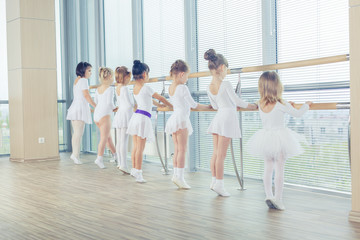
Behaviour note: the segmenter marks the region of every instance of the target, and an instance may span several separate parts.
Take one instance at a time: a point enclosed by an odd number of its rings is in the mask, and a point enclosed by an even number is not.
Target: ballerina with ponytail
[[[225,197],[230,196],[230,194],[225,190],[223,177],[224,173],[224,160],[225,160],[228,147],[232,138],[240,138],[241,134],[237,111],[237,107],[252,109],[257,109],[257,105],[248,103],[239,98],[235,93],[233,88],[230,82],[224,80],[227,74],[228,63],[225,57],[221,54],[217,54],[214,49],[210,49],[204,53],[205,60],[208,60],[208,67],[212,76],[212,80],[207,90],[208,97],[213,108],[218,110],[207,131],[213,135],[213,153],[210,164],[212,175],[212,180],[209,188],[214,191],[219,195]]]
[[[154,91],[151,87],[146,85],[149,80],[149,73],[150,69],[147,64],[143,63],[139,60],[135,60],[132,70],[132,74],[135,81],[135,85],[133,89],[133,93],[137,104],[137,109],[131,118],[128,125],[127,134],[132,135],[133,137],[133,146],[131,154],[132,163],[133,167],[130,173],[136,180],[136,182],[143,183],[147,181],[143,177],[142,170],[143,152],[145,147],[146,141],[150,142],[154,141],[154,133],[151,120],[151,113],[153,103],[152,98],[154,98],[165,104],[157,106],[167,106],[172,108],[172,104],[169,102],[162,96]]]
[[[174,145],[173,166],[174,172],[172,180],[180,189],[188,189],[192,188],[186,183],[184,177],[185,157],[187,148],[188,136],[192,134],[193,130],[189,117],[190,117],[190,109],[199,110],[210,110],[212,105],[206,105],[200,104],[194,101],[187,86],[185,85],[188,79],[189,73],[189,68],[185,61],[177,60],[171,65],[170,75],[173,79],[173,81],[169,88],[170,101],[173,105],[173,112],[166,124],[165,131],[168,134],[172,134]]]

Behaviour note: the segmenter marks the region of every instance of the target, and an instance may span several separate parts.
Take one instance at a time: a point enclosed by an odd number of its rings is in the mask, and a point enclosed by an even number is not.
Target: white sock
[[[184,168],[177,168],[177,175],[178,179],[183,180],[184,180]]]
[[[224,187],[224,180],[222,179],[216,179],[216,180],[215,184],[220,186],[223,187]]]
[[[178,174],[178,170],[177,169],[179,168],[174,167],[173,170],[173,175],[175,178]]]

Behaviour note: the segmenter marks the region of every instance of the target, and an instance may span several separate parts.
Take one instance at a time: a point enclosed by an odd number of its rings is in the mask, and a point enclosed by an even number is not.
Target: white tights
[[[72,155],[79,159],[80,150],[81,142],[82,137],[84,132],[85,122],[83,121],[77,120],[73,120],[71,121],[73,130],[72,141]]]
[[[268,199],[274,198],[274,196],[276,200],[280,200],[282,199],[284,180],[284,171],[285,161],[286,159],[281,155],[276,158],[277,159],[268,157],[270,158],[265,159],[264,175],[263,179],[266,197]],[[275,185],[275,196],[273,195],[272,186],[272,178],[274,167],[275,164],[275,177],[274,181]]]
[[[117,128],[116,131],[116,151],[118,155],[118,166],[123,168],[127,169],[127,157],[128,139],[129,135],[127,133],[126,135],[127,128]]]

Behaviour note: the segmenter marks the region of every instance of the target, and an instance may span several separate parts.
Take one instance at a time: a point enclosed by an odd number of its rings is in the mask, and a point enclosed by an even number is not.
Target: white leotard
[[[179,130],[179,129],[183,129],[188,128],[188,135],[192,135],[193,129],[189,118],[190,116],[190,112],[191,108],[196,108],[198,104],[193,99],[187,86],[183,84],[180,85],[176,86],[173,96],[169,95],[170,97],[170,101],[173,106],[173,112],[166,124],[165,132],[169,134],[173,133]]]
[[[114,101],[114,88],[110,86],[101,94],[99,93],[97,88],[95,93],[95,97],[94,100],[97,105],[94,111],[94,120],[95,122],[99,122],[103,117],[108,115],[112,115],[113,111],[114,108],[115,110]]]
[[[237,106],[244,108],[248,107],[248,103],[239,98],[235,93],[231,83],[227,81],[223,81],[220,86],[217,95],[213,95],[208,87],[207,93],[211,104],[213,108],[217,110],[217,112],[210,125],[208,129],[208,133],[216,134],[230,138],[240,138],[241,134],[237,110]]]
[[[116,128],[127,128],[130,120],[133,113],[134,103],[133,97],[130,93],[127,86],[122,86],[120,89],[120,95],[117,95],[117,106],[119,107],[117,112],[113,120],[113,127]]]
[[[91,113],[89,105],[83,94],[83,90],[89,90],[88,79],[84,78],[80,78],[77,83],[73,86],[73,94],[74,98],[72,103],[68,110],[66,119],[69,120],[78,120],[83,121],[88,124],[92,124]]]

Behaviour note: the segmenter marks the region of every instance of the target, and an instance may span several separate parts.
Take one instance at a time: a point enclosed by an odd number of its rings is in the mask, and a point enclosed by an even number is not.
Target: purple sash
[[[138,109],[134,112],[137,113],[138,113],[146,116],[150,118],[151,118],[151,114],[149,112],[142,110]]]

